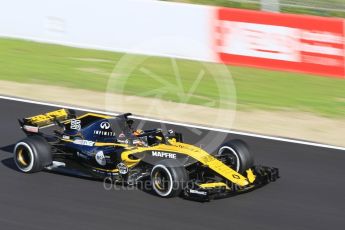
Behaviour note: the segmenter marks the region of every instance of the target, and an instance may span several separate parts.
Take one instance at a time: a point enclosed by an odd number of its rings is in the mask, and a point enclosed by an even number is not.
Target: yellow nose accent
[[[255,181],[256,177],[251,169],[248,169],[247,171],[246,169],[248,181],[251,183],[253,183]]]

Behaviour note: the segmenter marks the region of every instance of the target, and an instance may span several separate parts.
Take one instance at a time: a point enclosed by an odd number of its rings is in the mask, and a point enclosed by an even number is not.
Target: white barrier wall
[[[251,66],[270,69],[308,73],[345,78],[345,20],[341,19],[302,15],[282,14],[218,7],[202,6],[151,0],[14,0],[8,1],[0,0],[0,36],[16,37],[79,47],[100,49],[114,51],[173,57],[207,61],[235,65]]]
[[[149,0],[71,0],[32,0],[28,1],[18,0],[5,1],[0,0],[0,36],[13,37],[80,47],[101,49],[115,51],[178,57],[201,60],[212,60],[211,44],[208,26],[211,12],[209,7],[185,4],[171,3]]]

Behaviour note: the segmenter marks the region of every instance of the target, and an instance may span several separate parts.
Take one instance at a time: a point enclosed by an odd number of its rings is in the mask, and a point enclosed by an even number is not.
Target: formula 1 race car
[[[279,172],[277,168],[261,166],[254,166],[253,157],[244,142],[240,140],[232,140],[219,147],[218,152],[210,154],[198,147],[183,142],[182,134],[170,130],[165,133],[161,129],[141,130],[133,129],[134,120],[130,119],[130,113],[112,117],[104,115],[89,113],[79,116],[72,110],[61,109],[55,111],[19,120],[20,126],[26,134],[27,138],[16,143],[14,150],[14,161],[19,170],[25,173],[32,173],[44,170],[49,170],[72,174],[83,177],[90,177],[98,179],[111,178],[116,182],[134,185],[143,180],[149,181],[153,191],[160,197],[172,197],[179,196],[202,201],[229,196],[255,189],[279,178]],[[50,129],[50,133],[42,131]]]

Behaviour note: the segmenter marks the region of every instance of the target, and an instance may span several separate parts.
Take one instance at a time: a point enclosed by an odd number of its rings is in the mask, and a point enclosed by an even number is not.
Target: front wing
[[[184,198],[193,200],[204,201],[209,201],[213,199],[216,199],[228,197],[251,191],[261,187],[271,182],[275,181],[280,177],[278,168],[263,166],[255,166],[251,168],[251,170],[255,176],[255,178],[253,182],[245,186],[239,186],[233,183],[229,184],[221,182],[206,183],[202,184],[194,183],[189,183],[185,189],[183,195]]]

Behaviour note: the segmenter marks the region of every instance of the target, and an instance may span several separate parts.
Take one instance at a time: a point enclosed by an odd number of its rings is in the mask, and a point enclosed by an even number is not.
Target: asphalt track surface
[[[142,190],[105,190],[102,182],[89,180],[46,172],[27,175],[17,171],[14,165],[11,152],[15,142],[25,137],[19,128],[16,119],[49,111],[56,108],[52,107],[0,99],[0,230],[19,229],[31,230],[50,229],[188,229],[259,229],[268,230],[287,229],[291,230],[306,229],[310,230],[323,229],[344,229],[345,223],[345,151],[303,145],[250,137],[228,134],[226,139],[242,139],[248,143],[256,158],[257,163],[280,168],[281,178],[276,182],[255,191],[229,198],[203,203],[185,200],[180,198],[162,199]],[[186,142],[195,142],[203,136],[202,132],[172,125],[165,125],[169,128],[173,128],[187,133]],[[158,126],[150,122],[144,126]],[[217,137],[217,133],[210,132],[211,136]]]

